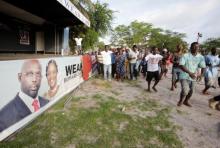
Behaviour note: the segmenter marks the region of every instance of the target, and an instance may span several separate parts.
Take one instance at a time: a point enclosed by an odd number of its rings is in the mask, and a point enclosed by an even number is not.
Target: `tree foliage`
[[[97,42],[95,46],[99,48],[97,49],[104,49],[105,43],[102,41],[98,41],[100,42]]]
[[[73,1],[77,1],[81,4],[79,5],[83,5],[83,6],[87,11],[92,10],[94,10],[94,5],[91,0],[75,0]]]
[[[106,35],[112,28],[112,24],[113,16],[113,12],[112,10],[108,8],[108,4],[106,3],[102,3],[104,4],[99,3],[99,1],[97,1],[97,3],[95,5],[95,11],[92,12],[94,13],[90,13],[91,28],[93,28],[99,35],[100,36]]]
[[[110,8],[109,10],[108,5],[107,3],[103,3],[103,4],[98,1],[96,3],[92,5],[88,5],[88,10],[89,18],[91,23],[91,27],[90,28],[85,26],[86,25],[77,25],[71,28],[70,35],[70,36],[75,37],[81,37],[83,38],[82,43],[83,50],[92,49],[97,42],[98,42],[98,38],[107,34],[112,28],[113,13],[114,13]],[[71,40],[70,46],[71,44],[71,49],[75,50],[74,45],[75,47],[75,41]],[[85,0],[83,1],[86,2]]]
[[[209,38],[200,46],[203,48],[207,49],[208,50],[212,48],[213,47],[220,48],[220,37],[218,38]]]
[[[132,46],[133,44],[151,46],[156,46],[159,48],[167,48],[172,51],[176,48],[176,45],[181,43],[182,44],[186,47],[187,46],[183,39],[185,36],[185,34],[176,32],[173,32],[169,30],[164,30],[160,28],[154,28],[152,24],[144,22],[132,21],[128,26],[124,25],[120,25],[115,28],[112,34],[111,41],[113,45],[123,45],[125,44],[129,46]]]

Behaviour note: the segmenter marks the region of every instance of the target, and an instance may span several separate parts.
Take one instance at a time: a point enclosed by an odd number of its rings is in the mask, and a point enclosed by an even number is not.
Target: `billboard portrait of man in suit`
[[[42,69],[40,64],[38,60],[34,59],[30,60],[26,60],[23,64],[21,68],[21,72],[19,73],[18,74],[18,79],[20,83],[20,90],[14,98],[6,105],[0,110],[0,132],[19,121],[32,113],[37,111],[42,107],[48,103],[48,100],[45,99],[39,96],[38,95],[38,91],[40,87],[41,83],[42,75],[41,73]]]

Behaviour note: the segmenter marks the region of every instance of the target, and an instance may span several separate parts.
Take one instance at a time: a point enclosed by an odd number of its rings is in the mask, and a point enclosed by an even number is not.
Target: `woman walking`
[[[178,44],[175,52],[171,60],[173,64],[172,71],[172,78],[171,91],[175,90],[173,89],[177,87],[176,83],[179,81],[179,75],[181,71],[181,69],[179,67],[179,63],[180,59],[183,54],[184,51],[182,50],[184,50],[182,45],[180,44]]]
[[[119,80],[123,81],[125,74],[125,62],[126,56],[127,55],[123,54],[122,48],[121,50],[120,48],[119,53],[117,57],[117,63],[116,68],[117,76],[117,80]]]

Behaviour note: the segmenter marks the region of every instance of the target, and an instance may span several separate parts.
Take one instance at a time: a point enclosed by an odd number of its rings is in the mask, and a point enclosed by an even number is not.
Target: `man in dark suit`
[[[38,95],[38,91],[40,87],[42,75],[41,77],[41,66],[38,60],[26,60],[22,66],[21,72],[18,75],[18,79],[21,85],[21,89],[14,99],[10,101],[7,105],[2,108],[0,112],[0,132],[19,121],[30,114],[37,111],[42,107],[48,103],[48,100],[45,99],[39,96]]]

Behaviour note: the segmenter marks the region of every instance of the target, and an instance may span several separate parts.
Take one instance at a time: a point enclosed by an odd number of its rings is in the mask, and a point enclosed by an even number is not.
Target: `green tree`
[[[113,13],[114,13],[110,8],[109,10],[108,5],[107,3],[103,3],[103,4],[98,1],[96,3],[92,5],[88,5],[88,13],[91,24],[90,28],[85,26],[86,25],[77,25],[71,28],[70,35],[70,36],[75,37],[81,37],[83,38],[82,45],[83,50],[93,49],[97,42],[98,42],[98,38],[101,37],[105,36],[106,34],[112,30]],[[71,49],[74,50],[75,45],[75,41],[71,40],[70,46],[71,44]]]
[[[144,44],[145,40],[145,37],[150,33],[152,28],[152,24],[147,23],[143,22],[134,21],[128,26],[124,25],[120,25],[116,27],[112,33],[112,35],[111,40],[112,44],[117,45],[121,45],[125,44],[130,46],[134,44],[140,44],[138,43]]]
[[[105,43],[102,41],[98,42],[97,42],[95,46],[99,49],[104,49]]]
[[[106,3],[102,3],[104,4],[99,3],[99,1],[96,1],[98,2],[94,5],[95,7],[95,11],[91,11],[90,15],[91,27],[92,28],[100,35],[98,36],[103,36],[107,34],[110,30],[112,30],[113,13],[115,13],[110,9],[108,8],[108,4]]]
[[[122,45],[127,44],[129,45],[130,43],[130,39],[131,41],[130,36],[131,38],[130,29],[128,26],[122,25],[120,25],[116,27],[112,33],[111,42],[113,45]]]
[[[218,38],[208,38],[205,42],[201,44],[201,47],[206,49],[209,50],[213,47],[220,48],[220,37]]]
[[[130,27],[132,38],[132,42],[133,44],[137,44],[139,43],[143,44],[145,40],[145,36],[146,36],[151,32],[152,28],[152,24],[150,24],[143,22],[133,21],[135,22],[131,22]]]
[[[144,22],[132,21],[129,26],[121,25],[117,26],[114,30],[112,34],[111,42],[115,45],[119,45],[126,44],[131,47],[134,44],[139,44],[147,46],[156,46],[161,49],[163,48],[167,48],[172,51],[176,48],[177,44],[182,44],[186,47],[186,41],[185,43],[183,39],[185,36],[185,34],[176,32],[172,32],[171,30],[164,30],[160,28],[154,28],[152,24]],[[148,37],[148,40],[146,40],[146,37]]]
[[[94,5],[91,0],[75,0],[73,1],[77,1],[81,4],[79,5],[83,5],[84,8],[89,11],[90,10],[94,10]]]

